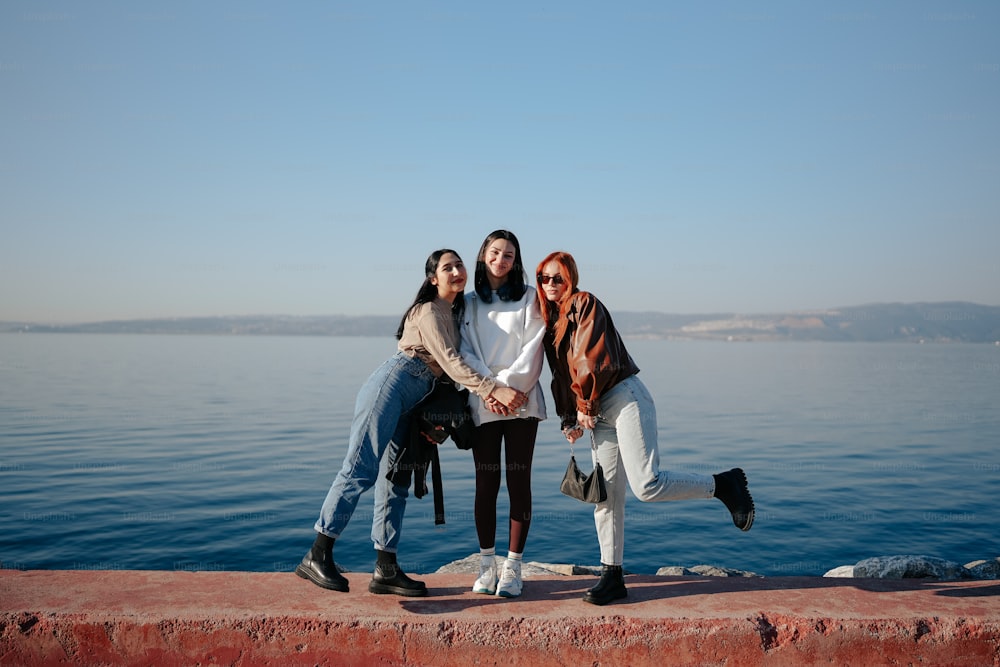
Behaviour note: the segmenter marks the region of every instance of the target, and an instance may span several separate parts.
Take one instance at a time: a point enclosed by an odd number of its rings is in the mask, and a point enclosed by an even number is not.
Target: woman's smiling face
[[[483,261],[486,267],[491,288],[495,289],[503,285],[513,267],[516,256],[516,248],[513,242],[506,239],[500,238],[495,240],[489,245],[484,254]]]
[[[453,253],[449,252],[442,255],[439,260],[432,283],[437,286],[439,296],[448,301],[454,301],[456,296],[463,293],[467,282],[467,271],[460,257]]]

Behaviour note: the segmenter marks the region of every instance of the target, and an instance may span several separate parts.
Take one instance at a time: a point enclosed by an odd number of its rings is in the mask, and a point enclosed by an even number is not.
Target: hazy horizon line
[[[257,313],[197,315],[169,315],[118,317],[70,320],[0,319],[3,324],[58,326],[74,326],[121,322],[253,318],[281,318],[296,319],[319,318],[365,318],[400,317],[401,313],[368,313],[362,314],[328,313],[297,314],[273,312],[257,312]],[[626,313],[644,313],[683,316],[762,316],[782,314],[809,314],[830,313],[848,309],[892,306],[947,305],[989,308],[1000,308],[1000,304],[990,304],[956,299],[937,301],[877,301],[831,307],[823,307],[780,310],[748,310],[744,311],[730,310],[681,311],[621,309],[615,312]]]

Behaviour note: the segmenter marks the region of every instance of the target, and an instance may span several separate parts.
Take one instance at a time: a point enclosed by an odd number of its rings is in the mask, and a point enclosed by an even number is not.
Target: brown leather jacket
[[[557,350],[554,341],[554,325],[546,331],[544,346],[552,378],[551,387],[557,413],[560,417],[563,428],[577,424],[577,411],[596,416],[600,411],[600,397],[622,380],[640,371],[628,353],[607,309],[596,297],[588,292],[579,291],[573,294],[566,332]]]

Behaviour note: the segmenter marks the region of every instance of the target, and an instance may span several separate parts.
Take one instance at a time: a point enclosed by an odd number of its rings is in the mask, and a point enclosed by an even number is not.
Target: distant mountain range
[[[1000,343],[1000,306],[987,306],[964,302],[874,304],[824,310],[763,314],[670,314],[654,312],[618,312],[613,314],[617,326],[624,336],[678,340],[763,341],[869,341]],[[51,325],[20,322],[0,322],[0,332],[136,334],[319,336],[393,336],[400,316],[297,316],[263,315],[259,316],[228,316],[108,321],[77,324]]]

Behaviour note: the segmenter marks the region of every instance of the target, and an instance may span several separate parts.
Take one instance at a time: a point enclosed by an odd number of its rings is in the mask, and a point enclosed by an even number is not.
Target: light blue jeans
[[[362,493],[374,486],[374,512],[371,537],[376,549],[397,553],[406,502],[409,492],[408,487],[394,484],[386,479],[387,474],[405,446],[409,434],[410,412],[433,388],[435,376],[423,361],[398,353],[385,362],[368,378],[357,396],[347,453],[340,471],[334,480],[323,504],[315,531],[337,539],[350,521]]]
[[[637,376],[631,375],[600,397],[600,410],[593,433],[593,460],[600,463],[604,472],[608,496],[606,502],[595,505],[594,516],[601,553],[601,563],[608,565],[622,565],[624,552],[624,509],[627,484],[638,499],[645,502],[655,502],[707,498],[712,498],[715,490],[714,478],[709,475],[660,471],[655,404],[646,387]]]

